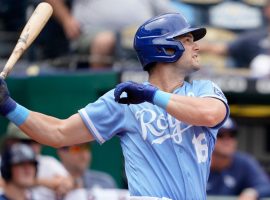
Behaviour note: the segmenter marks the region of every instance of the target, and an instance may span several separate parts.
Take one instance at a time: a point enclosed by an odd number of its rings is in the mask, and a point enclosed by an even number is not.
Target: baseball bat
[[[5,65],[3,70],[0,74],[0,76],[4,79],[6,78],[18,60],[25,51],[32,43],[36,38],[43,28],[49,19],[52,14],[53,10],[51,5],[47,3],[43,2],[38,4],[33,13],[27,22],[21,33],[19,38],[12,52]]]

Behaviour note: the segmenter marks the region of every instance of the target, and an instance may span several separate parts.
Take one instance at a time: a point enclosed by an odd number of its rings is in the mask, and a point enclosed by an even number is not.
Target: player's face
[[[12,179],[13,183],[20,187],[25,188],[27,188],[33,186],[35,181],[35,177],[36,171],[35,164],[31,162],[24,162],[26,163],[22,163],[14,165],[13,165],[11,169],[12,171]]]
[[[194,42],[194,38],[192,34],[190,33],[187,34],[182,36],[176,39],[179,40],[181,42],[184,47],[185,51],[183,53],[181,57],[176,63],[179,66],[183,69],[183,68],[190,72],[196,71],[200,69],[199,60],[199,48],[198,44]]]

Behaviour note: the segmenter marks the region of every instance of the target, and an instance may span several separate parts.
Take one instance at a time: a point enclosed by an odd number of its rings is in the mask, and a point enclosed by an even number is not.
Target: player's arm
[[[92,135],[86,127],[79,114],[75,114],[68,118],[63,120],[46,115],[36,112],[30,111],[29,115],[24,123],[19,126],[24,132],[39,143],[55,147],[67,146],[94,140]]]
[[[151,85],[145,85],[132,82],[125,82],[118,85],[115,90],[115,101],[125,104],[137,104],[142,103],[146,101],[156,105],[167,110],[170,114],[179,120],[185,122],[189,124],[200,126],[213,127],[217,125],[223,121],[225,117],[227,112],[225,104],[220,100],[216,98],[207,97],[203,98],[199,97],[190,97],[178,95],[179,94],[166,93]],[[126,97],[121,96],[123,92],[127,93]]]
[[[183,96],[175,94],[172,94],[167,104],[166,109],[170,114],[179,120],[191,124],[198,126],[202,126],[213,127],[222,122],[226,115],[226,106],[221,100],[214,98],[207,97],[203,98],[197,97],[191,97]],[[158,102],[155,103],[158,104]]]
[[[63,120],[39,113],[31,111],[24,107],[20,105],[11,98],[6,84],[4,80],[0,77],[0,114],[7,118],[18,126],[28,135],[38,142],[50,146],[57,147],[80,143],[93,140],[93,136],[89,132],[82,120],[79,114],[75,114],[68,118]]]

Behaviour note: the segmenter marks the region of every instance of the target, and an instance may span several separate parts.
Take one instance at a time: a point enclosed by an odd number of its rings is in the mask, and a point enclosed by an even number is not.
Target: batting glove
[[[115,101],[122,104],[138,104],[142,103],[146,101],[147,102],[153,103],[153,100],[155,93],[159,89],[149,84],[146,85],[137,83],[130,81],[127,82],[121,83],[116,86],[114,93]],[[121,96],[124,91],[127,95],[126,97],[121,97]]]
[[[0,114],[4,116],[5,116],[16,108],[16,103],[10,96],[6,83],[3,78],[0,78]]]

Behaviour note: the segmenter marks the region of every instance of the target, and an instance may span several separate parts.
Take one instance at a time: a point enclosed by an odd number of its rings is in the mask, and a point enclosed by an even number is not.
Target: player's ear
[[[175,50],[171,48],[168,48],[165,50],[168,55],[174,55],[176,51]]]

